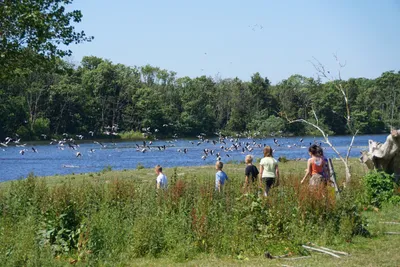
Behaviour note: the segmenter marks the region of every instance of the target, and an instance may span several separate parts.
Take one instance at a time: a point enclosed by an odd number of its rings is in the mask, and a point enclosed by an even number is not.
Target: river
[[[101,141],[104,147],[91,141],[77,142],[79,146],[74,150],[65,145],[61,147],[57,145],[50,145],[49,142],[29,143],[23,148],[11,144],[7,147],[0,147],[0,182],[26,177],[31,172],[38,176],[61,175],[75,173],[97,172],[109,167],[113,170],[134,169],[139,165],[146,167],[152,167],[159,164],[165,167],[210,165],[216,162],[216,153],[220,153],[222,162],[243,161],[246,154],[252,154],[256,158],[261,158],[264,144],[269,145],[275,150],[274,157],[284,156],[288,159],[308,158],[308,145],[315,142],[319,144],[323,139],[319,137],[306,137],[300,142],[301,137],[277,137],[279,146],[274,143],[274,138],[254,139],[240,138],[237,143],[242,145],[236,150],[226,152],[225,149],[231,147],[236,140],[226,139],[226,144],[220,143],[213,144],[212,140],[218,141],[214,136],[207,142],[199,142],[199,139],[174,139],[153,141],[149,148],[143,153],[141,146],[138,150],[137,145],[142,146],[143,141],[130,141],[113,143],[105,141]],[[383,143],[388,135],[365,135],[356,137],[350,157],[358,157],[361,150],[368,150],[368,138]],[[340,152],[345,155],[352,136],[331,136],[330,140]],[[337,158],[337,155],[328,146],[322,143],[327,157]],[[202,159],[204,155],[204,149],[214,150],[214,154]],[[252,148],[252,152],[241,152],[246,143]],[[160,150],[157,146],[165,146],[166,150]],[[77,152],[81,153],[82,157],[76,157]],[[27,149],[24,154],[20,153],[22,149]],[[33,152],[32,147],[36,149],[38,153]],[[187,153],[183,153],[184,149],[187,149]]]

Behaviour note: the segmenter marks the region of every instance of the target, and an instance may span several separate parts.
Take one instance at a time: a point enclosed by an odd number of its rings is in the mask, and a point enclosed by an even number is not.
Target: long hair
[[[263,150],[264,157],[273,157],[273,152],[270,146],[265,146]]]

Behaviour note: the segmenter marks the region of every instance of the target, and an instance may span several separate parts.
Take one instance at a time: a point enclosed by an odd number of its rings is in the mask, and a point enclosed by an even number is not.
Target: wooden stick
[[[320,246],[319,248],[320,248],[327,251],[334,253],[343,255],[347,256],[351,255],[350,254],[346,252],[338,251],[323,247]]]
[[[311,258],[311,256],[304,256],[300,257],[295,257],[281,258],[281,260],[298,260],[302,259]]]
[[[309,242],[308,244],[321,249],[334,253],[343,255],[348,256],[350,256],[350,254],[346,252],[339,251],[333,250],[329,248],[324,247],[316,245],[316,244]]]
[[[330,255],[337,258],[341,258],[341,257],[331,252],[321,249],[316,248],[303,245],[301,246],[307,249],[316,251]]]
[[[385,234],[392,235],[400,235],[400,232],[385,232]]]
[[[378,223],[385,224],[391,224],[400,225],[400,222],[380,222]]]

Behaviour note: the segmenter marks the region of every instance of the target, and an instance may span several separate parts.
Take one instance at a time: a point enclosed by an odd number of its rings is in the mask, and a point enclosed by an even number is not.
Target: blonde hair
[[[273,152],[271,147],[269,146],[265,146],[263,150],[264,157],[273,157]]]
[[[219,170],[222,170],[223,166],[223,162],[219,161],[216,162],[216,166],[217,166]]]
[[[245,163],[252,163],[253,161],[253,156],[251,155],[246,155],[245,159]]]
[[[156,165],[155,168],[156,171],[162,172],[162,168],[161,165]]]

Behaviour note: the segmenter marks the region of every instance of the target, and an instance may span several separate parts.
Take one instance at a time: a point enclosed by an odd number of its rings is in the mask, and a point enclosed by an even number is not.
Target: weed
[[[143,164],[139,162],[136,167],[137,170],[145,169],[145,168]]]
[[[103,172],[103,174],[107,172],[111,172],[112,170],[112,166],[110,165],[106,166],[101,172],[102,174]]]

